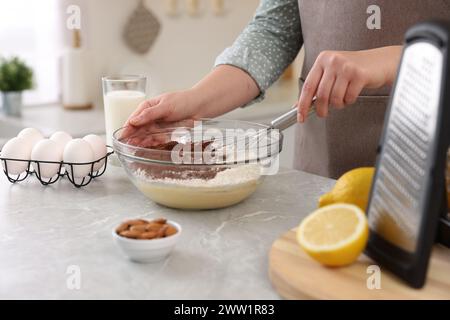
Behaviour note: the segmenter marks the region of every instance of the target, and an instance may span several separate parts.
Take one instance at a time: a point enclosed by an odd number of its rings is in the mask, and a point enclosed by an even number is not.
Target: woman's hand
[[[225,113],[245,104],[252,100],[260,93],[257,85],[250,75],[236,67],[226,65],[222,65],[217,67],[209,74],[193,87],[189,90],[167,93],[145,101],[139,105],[135,112],[131,115],[127,121],[121,139],[128,139],[131,137],[141,140],[154,131],[161,130],[162,127],[173,126],[180,121],[193,120],[201,118],[212,118]]]
[[[394,81],[402,50],[402,46],[392,46],[374,49],[361,51],[323,51],[318,57],[310,71],[305,81],[297,106],[299,108],[298,119],[299,122],[304,122],[311,106],[314,95],[317,99],[315,103],[318,117],[327,117],[329,106],[339,109],[354,103],[364,88],[379,88],[385,85],[391,85]]]
[[[142,102],[129,118],[127,121],[121,138],[124,139],[137,135],[142,136],[147,135],[154,129],[156,132],[162,126],[167,127],[178,121],[197,118],[199,104],[197,103],[195,93],[190,90],[176,92],[166,93]]]

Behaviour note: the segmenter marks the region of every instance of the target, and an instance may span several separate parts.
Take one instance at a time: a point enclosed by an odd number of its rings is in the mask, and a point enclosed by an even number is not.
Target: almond
[[[153,239],[157,237],[157,233],[155,232],[145,232],[140,234],[139,239]]]
[[[135,225],[131,226],[129,230],[131,231],[135,231],[141,233],[145,232],[146,230],[147,224],[142,224],[138,225]]]
[[[117,234],[124,237],[134,239],[143,239],[147,240],[167,237],[175,234],[179,231],[175,227],[167,223],[167,219],[163,218],[159,218],[151,221],[147,221],[143,219],[138,219],[128,220],[119,225],[116,229]]]
[[[125,231],[123,231],[120,233],[120,237],[121,236],[128,238],[136,239],[142,234],[139,232],[128,230]]]
[[[146,225],[146,230],[149,231],[157,231],[161,228],[161,224],[153,222],[151,222]]]
[[[125,223],[127,223],[131,226],[137,226],[139,225],[148,223],[148,222],[142,219],[135,219],[134,220],[130,220],[123,222]]]
[[[154,223],[161,224],[165,224],[167,221],[167,219],[163,218],[159,218],[152,221]]]
[[[164,224],[165,225],[161,225],[163,226],[158,230],[157,235],[158,238],[163,238],[165,235],[165,233],[168,227],[168,225]]]
[[[131,226],[126,222],[123,222],[123,223],[119,225],[116,229],[116,233],[120,234],[122,231],[129,230],[127,229]]]
[[[165,231],[165,235],[166,237],[171,236],[177,233],[177,229],[173,226],[172,225],[168,225],[167,229]]]

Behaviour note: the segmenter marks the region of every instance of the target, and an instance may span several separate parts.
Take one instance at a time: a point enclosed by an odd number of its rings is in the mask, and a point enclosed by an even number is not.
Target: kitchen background
[[[212,68],[215,58],[225,47],[229,46],[252,17],[260,0],[223,0],[223,12],[214,12],[215,0],[148,0],[143,3],[156,17],[161,25],[160,33],[148,53],[141,55],[130,50],[123,38],[124,29],[132,14],[139,4],[139,0],[43,0],[39,1],[21,0],[10,1],[0,0],[0,57],[16,55],[23,59],[33,68],[35,87],[24,93],[23,108],[21,119],[0,118],[0,141],[15,135],[20,127],[33,126],[49,132],[56,130],[66,130],[76,137],[91,132],[102,133],[104,127],[101,76],[116,74],[143,74],[149,76],[148,96],[192,86]],[[66,21],[70,15],[67,11],[70,5],[77,5],[81,10],[81,48],[88,57],[85,68],[88,72],[85,79],[94,108],[86,111],[69,111],[61,108],[61,57],[73,42],[73,32],[66,27]],[[233,111],[224,117],[228,118],[266,123],[289,108],[297,97],[297,79],[303,57],[301,53],[288,73],[269,90],[266,100],[259,104]],[[281,161],[283,166],[292,167],[293,150],[284,150]],[[293,127],[286,132],[286,140],[293,139]],[[198,3],[198,10],[192,13],[192,6]]]

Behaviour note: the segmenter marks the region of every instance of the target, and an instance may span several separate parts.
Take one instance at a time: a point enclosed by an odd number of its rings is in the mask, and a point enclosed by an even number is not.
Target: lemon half
[[[364,212],[357,205],[337,203],[318,209],[311,214],[302,221],[297,231],[297,240],[301,247],[313,258],[319,262],[327,266],[344,266],[353,263],[358,257],[364,249],[367,243],[369,232],[367,219]]]

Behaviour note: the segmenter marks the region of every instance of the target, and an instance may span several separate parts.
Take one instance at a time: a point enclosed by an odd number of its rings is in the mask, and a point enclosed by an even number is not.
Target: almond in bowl
[[[163,218],[159,218],[151,221],[140,219],[126,220],[113,230],[113,237],[116,243],[124,254],[132,261],[144,263],[160,261],[166,258],[172,251],[178,241],[182,229],[180,225],[173,221],[169,221]]]
[[[178,232],[176,227],[168,223],[166,219],[161,218],[149,221],[142,219],[128,220],[124,222],[116,228],[116,233],[121,236],[132,239],[139,239],[144,240],[159,239],[174,235]]]

